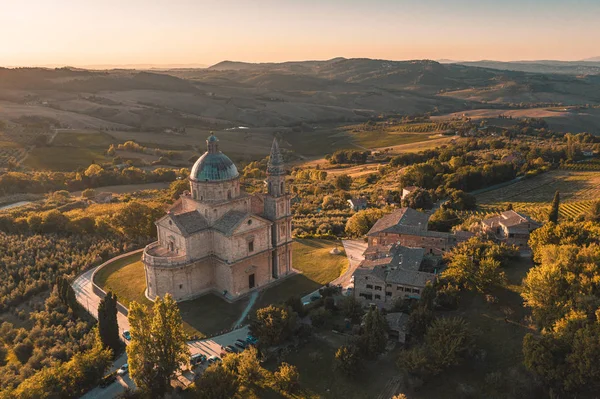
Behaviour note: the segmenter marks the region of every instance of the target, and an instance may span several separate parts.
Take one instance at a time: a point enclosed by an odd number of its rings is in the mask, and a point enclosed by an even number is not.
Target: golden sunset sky
[[[538,59],[577,60],[600,55],[600,0],[504,0],[420,0],[322,1],[250,0],[121,0],[0,0],[0,7],[3,17],[0,26],[0,66],[66,65],[75,66],[145,64],[213,64],[223,60],[267,62],[345,57],[362,57],[401,60],[411,59],[496,60],[533,60]]]

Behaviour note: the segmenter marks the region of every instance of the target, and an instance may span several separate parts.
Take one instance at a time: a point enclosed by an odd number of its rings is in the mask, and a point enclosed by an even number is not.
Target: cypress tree
[[[552,202],[551,209],[548,219],[549,222],[558,223],[559,213],[559,206],[560,202],[559,191],[556,191]]]
[[[117,299],[116,295],[109,291],[106,296],[106,297],[101,300],[98,307],[98,331],[103,347],[112,349],[114,357],[121,352],[122,346],[119,336],[117,317]]]

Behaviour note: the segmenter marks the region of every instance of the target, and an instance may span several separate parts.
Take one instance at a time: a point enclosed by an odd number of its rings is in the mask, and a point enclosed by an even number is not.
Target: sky
[[[27,0],[0,0],[0,9],[3,17],[0,26],[0,66],[50,66],[151,65],[211,65],[224,60],[255,62],[362,57],[395,60],[419,59],[486,60],[579,60],[600,55],[600,0],[373,0],[365,1],[343,0]]]

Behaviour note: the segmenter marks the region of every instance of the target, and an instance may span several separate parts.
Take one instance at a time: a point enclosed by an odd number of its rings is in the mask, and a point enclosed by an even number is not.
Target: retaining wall
[[[112,258],[106,262],[97,267],[95,271],[93,272],[91,277],[92,287],[93,292],[101,298],[103,298],[107,295],[106,292],[95,283],[95,278],[97,273],[105,267],[120,259],[130,256],[134,254],[142,252],[145,249],[141,249],[135,250]],[[117,302],[117,310],[126,316],[128,315],[128,308],[123,305],[119,302]]]

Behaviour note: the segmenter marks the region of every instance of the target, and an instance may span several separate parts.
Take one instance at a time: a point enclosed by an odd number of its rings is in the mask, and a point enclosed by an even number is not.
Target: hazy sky
[[[225,59],[256,62],[333,58],[337,56],[394,59],[439,59],[472,60],[489,59],[502,60],[545,59],[576,60],[600,55],[600,0],[376,0],[364,1],[342,0],[35,0],[0,0],[0,66],[31,65],[168,64],[212,64]]]

